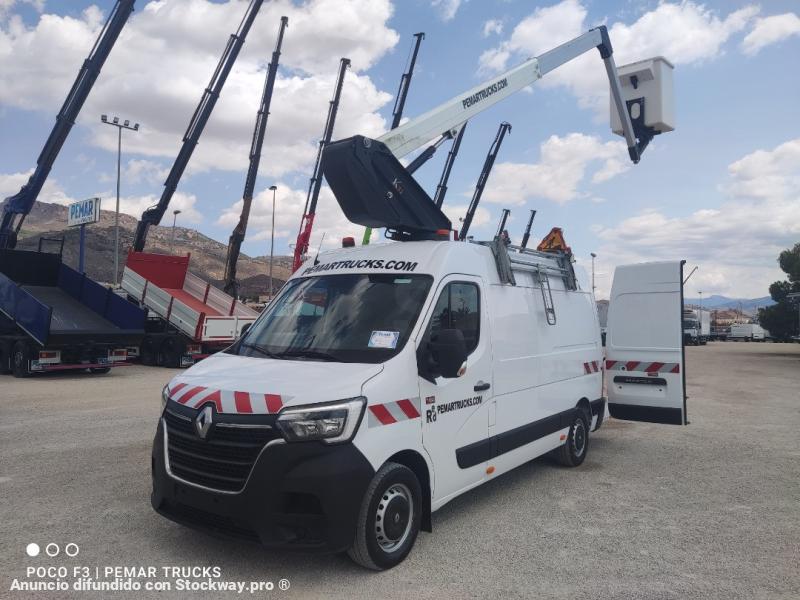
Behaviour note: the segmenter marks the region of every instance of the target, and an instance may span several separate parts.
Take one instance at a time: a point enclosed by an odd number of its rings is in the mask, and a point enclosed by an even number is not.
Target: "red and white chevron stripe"
[[[218,413],[239,414],[271,414],[279,412],[288,398],[275,394],[262,394],[258,393],[215,389],[202,386],[192,386],[186,383],[178,383],[168,389],[169,400],[194,408],[199,408],[208,403],[213,403]]]
[[[589,362],[584,362],[583,364],[584,370],[584,374],[589,374],[596,373],[600,371],[602,367],[601,361],[593,361]]]
[[[420,397],[406,399],[368,406],[368,427],[373,427],[389,425],[402,421],[420,418],[421,414]]]
[[[606,370],[626,371],[630,371],[652,373],[680,373],[680,363],[670,363],[639,361],[622,361],[606,360]]]

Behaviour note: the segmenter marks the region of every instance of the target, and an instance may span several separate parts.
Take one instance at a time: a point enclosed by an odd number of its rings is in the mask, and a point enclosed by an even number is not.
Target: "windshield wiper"
[[[333,355],[325,352],[307,349],[300,349],[298,350],[290,350],[278,353],[275,357],[282,358],[305,358],[316,359],[325,361],[340,362],[340,359]]]
[[[280,355],[270,351],[264,347],[256,344],[248,343],[242,343],[240,346],[253,349],[270,358],[280,358]]]

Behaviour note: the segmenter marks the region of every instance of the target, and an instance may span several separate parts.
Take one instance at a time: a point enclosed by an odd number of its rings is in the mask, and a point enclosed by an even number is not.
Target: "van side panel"
[[[492,298],[492,331],[495,397],[497,418],[490,436],[496,436],[498,453],[492,463],[498,471],[507,471],[560,445],[560,435],[567,432],[572,411],[580,399],[595,400],[602,395],[602,357],[597,313],[591,296],[588,292],[566,290],[560,278],[551,277],[550,284],[556,315],[556,325],[547,324],[541,288],[530,272],[515,272],[516,286],[496,285],[490,287]]]

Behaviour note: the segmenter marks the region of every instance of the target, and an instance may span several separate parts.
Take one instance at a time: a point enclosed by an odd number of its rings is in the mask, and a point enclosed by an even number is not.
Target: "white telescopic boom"
[[[427,112],[390,131],[378,138],[398,159],[440,136],[452,136],[460,126],[477,114],[532,84],[549,72],[590,50],[598,48],[604,61],[610,84],[613,101],[620,116],[624,134],[632,161],[639,162],[640,151],[627,109],[623,100],[619,78],[606,28],[602,25],[537,57],[531,58],[506,72],[474,87]]]

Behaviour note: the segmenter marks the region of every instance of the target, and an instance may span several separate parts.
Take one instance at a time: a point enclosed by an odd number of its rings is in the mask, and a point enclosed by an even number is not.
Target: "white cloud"
[[[273,50],[281,14],[289,18],[268,126],[261,171],[272,177],[311,167],[336,78],[339,56],[352,58],[352,68],[346,77],[335,136],[340,138],[357,132],[376,137],[387,127],[377,111],[391,100],[391,95],[379,90],[364,72],[397,44],[398,34],[387,26],[393,10],[389,0],[311,0],[300,5],[280,0],[263,5],[192,159],[189,172],[209,169],[246,170],[252,130],[264,82],[266,65]],[[235,31],[248,3],[243,0],[232,0],[223,4],[206,0],[166,0],[139,5],[120,36],[77,122],[89,128],[91,144],[116,152],[116,131],[99,123],[99,114],[110,112],[141,123],[140,132],[126,134],[125,153],[173,159],[177,153],[183,133],[231,33]],[[14,17],[0,26],[0,105],[56,113],[103,24],[103,16],[94,5],[76,17],[45,14],[31,27]]]
[[[755,55],[765,46],[784,40],[795,35],[800,35],[800,17],[794,13],[786,13],[757,19],[753,28],[745,37],[741,45],[742,51],[748,55]]]
[[[488,37],[491,35],[501,35],[503,31],[503,22],[499,19],[491,19],[486,21],[483,25],[482,33],[483,37]]]
[[[607,295],[613,264],[651,260],[686,259],[690,267],[696,265],[700,267],[692,279],[690,289],[737,296],[760,297],[768,294],[768,285],[782,276],[776,262],[779,252],[800,240],[800,138],[786,142],[771,150],[758,150],[729,165],[729,178],[721,188],[729,198],[716,209],[703,208],[685,216],[669,217],[660,209],[649,209],[614,226],[596,228],[597,235],[604,242],[598,252],[604,262],[601,269],[608,275],[597,285]]]
[[[177,191],[173,196],[169,207],[169,211],[160,224],[166,226],[171,226],[172,210],[181,210],[178,220],[180,225],[195,225],[203,221],[203,215],[196,209],[197,197],[193,194],[188,194]],[[120,196],[120,212],[127,214],[139,219],[144,210],[158,203],[160,196],[150,194],[138,196]],[[115,199],[115,195],[109,192],[100,195],[108,200],[103,204],[107,209],[112,210]]]
[[[432,0],[432,6],[438,10],[441,19],[446,22],[452,20],[455,16],[463,0]]]
[[[759,11],[758,6],[746,6],[723,17],[702,5],[691,1],[676,3],[662,2],[653,10],[643,14],[632,24],[616,22],[608,26],[616,62],[620,65],[653,56],[663,55],[676,65],[693,64],[714,59],[724,51],[724,45],[733,34],[743,30]],[[482,54],[479,60],[479,70],[485,74],[507,69],[512,58],[518,61],[541,53],[580,35],[596,24],[587,20],[587,10],[579,0],[565,0],[557,4],[537,9],[516,26],[508,39]],[[577,97],[581,106],[593,108],[599,112],[608,110],[608,84],[606,74],[596,53],[587,53],[545,76],[539,86],[565,86]]]
[[[310,246],[314,250],[319,246],[324,232],[325,236],[323,248],[339,247],[343,236],[354,236],[360,242],[364,228],[348,221],[342,212],[334,196],[327,186],[322,186],[320,193]],[[275,195],[276,200],[275,223],[275,240],[280,240],[279,244],[294,244],[298,231],[305,203],[307,193],[305,189],[295,189],[284,183],[278,183]],[[269,241],[271,235],[272,205],[272,192],[268,189],[263,189],[254,196],[248,223],[247,242]],[[224,210],[217,220],[217,225],[232,229],[238,222],[242,207],[242,201],[238,200]],[[373,231],[373,239],[377,239],[378,231]]]
[[[602,142],[598,137],[574,132],[562,137],[554,134],[540,145],[540,162],[531,164],[504,162],[496,164],[484,194],[485,201],[508,205],[522,205],[530,198],[543,198],[562,204],[588,195],[579,189],[590,169],[596,169],[591,178],[592,183],[603,182],[627,170],[629,166],[625,144],[621,141]]]
[[[21,187],[27,183],[33,172],[33,168],[25,172],[21,172],[5,174],[0,173],[0,199],[4,199],[15,194],[20,191]],[[69,196],[57,182],[51,177],[45,183],[39,195],[39,200],[42,201],[65,205],[77,200]]]

